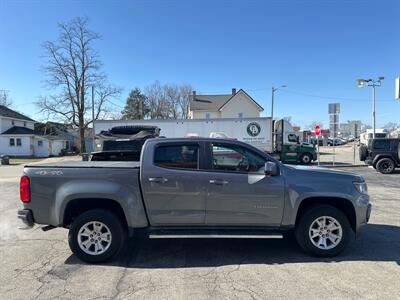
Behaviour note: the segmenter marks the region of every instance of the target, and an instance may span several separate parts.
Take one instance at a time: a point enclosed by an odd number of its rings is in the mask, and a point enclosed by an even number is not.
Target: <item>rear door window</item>
[[[374,149],[377,150],[390,150],[390,140],[376,140],[374,143]]]
[[[196,170],[199,169],[199,145],[195,144],[175,144],[171,145],[162,145],[158,146],[155,150],[154,159],[154,164],[158,166],[166,168],[187,169],[192,169]]]

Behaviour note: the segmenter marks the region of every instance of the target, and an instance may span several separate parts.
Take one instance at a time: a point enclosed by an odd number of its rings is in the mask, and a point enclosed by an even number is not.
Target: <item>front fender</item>
[[[294,189],[289,189],[289,190],[286,196],[287,201],[285,207],[284,217],[282,221],[282,226],[293,226],[295,225],[298,212],[299,208],[304,201],[312,198],[317,199],[325,198],[328,199],[340,199],[348,201],[354,206],[353,200],[353,196],[345,193],[331,192],[325,192],[323,193],[315,191],[312,191],[300,194]]]

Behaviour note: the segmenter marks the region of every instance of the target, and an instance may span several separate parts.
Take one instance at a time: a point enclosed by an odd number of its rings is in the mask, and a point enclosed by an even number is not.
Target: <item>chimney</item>
[[[197,99],[196,98],[196,91],[193,90],[192,92],[193,96],[193,100]]]
[[[236,88],[232,88],[232,95],[235,95],[236,93]]]

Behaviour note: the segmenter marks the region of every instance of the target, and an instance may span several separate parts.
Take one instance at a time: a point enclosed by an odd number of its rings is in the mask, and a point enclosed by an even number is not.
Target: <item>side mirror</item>
[[[269,162],[266,162],[264,167],[264,171],[267,176],[274,176],[279,175],[278,167],[276,163],[268,161]]]

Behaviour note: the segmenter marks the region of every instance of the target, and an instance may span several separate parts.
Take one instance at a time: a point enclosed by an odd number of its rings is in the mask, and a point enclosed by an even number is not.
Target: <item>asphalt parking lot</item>
[[[133,239],[114,262],[98,265],[90,265],[81,262],[70,252],[67,242],[67,231],[62,228],[44,232],[37,227],[26,230],[18,229],[21,224],[16,217],[16,211],[20,205],[18,181],[23,166],[0,166],[0,299],[7,299],[204,299],[274,299],[278,298],[333,299],[365,298],[370,299],[400,299],[400,173],[383,175],[368,167],[347,167],[343,169],[363,175],[368,183],[373,206],[371,219],[362,236],[351,245],[341,256],[330,259],[313,258],[303,254],[292,239],[278,240],[151,240]]]

